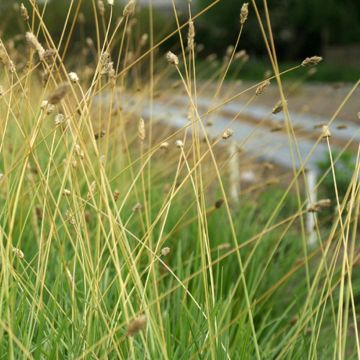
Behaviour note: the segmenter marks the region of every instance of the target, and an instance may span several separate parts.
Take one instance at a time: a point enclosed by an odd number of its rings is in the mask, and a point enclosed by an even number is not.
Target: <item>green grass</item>
[[[288,81],[292,82],[301,78],[308,82],[335,83],[343,82],[348,83],[355,83],[360,77],[360,69],[355,67],[347,66],[329,62],[325,59],[315,70],[313,74],[309,72],[309,68],[299,68],[294,71],[292,71],[283,76],[283,81]],[[239,80],[254,81],[260,81],[266,78],[268,72],[272,73],[271,63],[267,60],[261,60],[258,58],[250,58],[250,60],[243,64],[240,71],[238,70],[239,66],[233,65],[229,70],[228,77],[229,81]],[[207,79],[211,72],[209,69],[209,63],[204,59],[201,58],[197,60],[197,65],[200,73],[203,79]],[[299,65],[299,62],[281,62],[281,70],[284,71],[295,67]]]
[[[315,246],[308,245],[306,230],[309,190],[305,184],[306,173],[300,169],[283,169],[260,162],[256,153],[239,153],[240,171],[253,171],[256,179],[247,186],[242,178],[232,179],[239,169],[228,150],[232,140],[220,133],[211,139],[207,135],[203,110],[197,107],[196,98],[209,90],[197,88],[197,74],[204,71],[196,66],[194,49],[182,51],[182,38],[178,42],[179,65],[170,64],[157,52],[159,44],[153,41],[151,11],[148,39],[133,41],[141,33],[132,19],[138,12],[114,20],[111,6],[106,5],[104,17],[100,14],[97,2],[93,2],[93,25],[98,37],[79,48],[76,56],[66,57],[67,47],[79,29],[78,17],[81,7],[70,7],[64,23],[62,44],[54,43],[41,10],[32,2],[27,4],[30,17],[24,24],[23,39],[28,31],[38,35],[38,40],[26,45],[21,41],[0,43],[0,82],[3,87],[0,104],[0,359],[330,359],[357,359],[360,353],[357,325],[360,284],[358,245],[360,197],[358,156],[346,185],[338,196],[335,166],[337,160],[332,158],[323,170],[332,175],[333,207],[327,218],[316,217],[318,241]],[[170,106],[174,95],[184,95],[189,102],[183,109],[189,125],[175,130],[151,115],[142,121],[139,113],[161,102]],[[219,95],[228,70],[226,62],[217,65],[210,85],[218,85],[213,97],[217,106],[231,100],[232,93]],[[296,141],[284,98],[281,79],[277,76],[279,92],[289,128],[288,136],[291,144]],[[80,82],[70,82],[70,71],[77,71]],[[241,188],[235,197],[231,189],[240,182]],[[176,28],[168,37],[180,37],[180,29]],[[318,141],[326,141],[331,155],[331,139],[323,140],[320,133]],[[43,56],[43,48],[52,50],[53,56]],[[176,76],[179,87],[168,87]],[[209,109],[215,121],[219,110]],[[272,62],[274,73],[279,76],[277,64]],[[265,36],[264,41],[271,49],[270,39]]]

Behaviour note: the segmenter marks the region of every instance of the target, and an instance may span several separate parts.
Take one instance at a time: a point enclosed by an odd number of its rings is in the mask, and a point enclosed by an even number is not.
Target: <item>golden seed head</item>
[[[74,72],[70,72],[68,75],[71,82],[75,83],[79,82],[79,78],[77,74]]]
[[[195,41],[194,43],[195,35],[195,30],[194,23],[191,19],[189,22],[188,37],[188,46],[189,50],[194,50],[195,46]]]
[[[46,114],[48,115],[52,113],[53,113],[54,109],[55,111],[55,106],[51,104],[49,104],[46,110]]]
[[[100,73],[102,75],[107,75],[113,83],[114,81],[115,83],[115,72],[113,64],[113,60],[112,62],[110,52],[106,51],[102,53],[100,57],[100,62],[101,66]]]
[[[317,69],[313,67],[308,70],[308,75],[311,76],[315,75],[317,73]]]
[[[322,128],[322,138],[327,138],[331,137],[331,133],[328,125],[323,125]]]
[[[265,80],[267,81],[262,82],[256,89],[255,93],[257,96],[263,93],[268,86],[270,85],[270,81],[269,80]]]
[[[170,254],[171,249],[169,247],[165,247],[161,249],[161,254],[162,256],[166,256]]]
[[[21,250],[17,248],[13,248],[12,251],[15,256],[19,259],[23,259],[24,258],[24,254]]]
[[[242,60],[244,61],[249,57],[245,49],[242,49],[235,53],[234,58],[237,60]]]
[[[140,41],[140,45],[141,47],[145,46],[148,41],[149,36],[148,35],[147,33],[144,33],[141,37]]]
[[[87,37],[85,41],[87,46],[90,47],[94,47],[94,43],[92,39],[89,37]]]
[[[105,8],[104,4],[102,0],[98,0],[97,2],[97,6],[99,11],[100,16],[104,16],[105,12]]]
[[[67,92],[69,88],[69,84],[67,83],[62,83],[56,88],[52,94],[51,93],[48,100],[50,104],[55,105],[59,103],[65,97]]]
[[[235,49],[233,45],[229,45],[226,49],[226,55],[224,56],[228,57],[232,56],[233,53]]]
[[[96,182],[94,181],[90,184],[89,189],[87,194],[87,198],[88,200],[92,198],[94,194],[96,187]]]
[[[270,130],[270,132],[277,132],[283,130],[283,126],[281,125],[275,124]]]
[[[61,114],[57,114],[54,119],[54,122],[56,126],[57,126],[61,125],[64,121],[65,120],[65,116],[64,115],[60,113]]]
[[[318,212],[325,208],[327,208],[331,206],[331,200],[329,199],[322,199],[318,201],[310,206],[307,210],[309,212]]]
[[[160,149],[164,150],[168,149],[169,145],[169,143],[168,142],[164,142],[160,144]]]
[[[222,135],[222,139],[226,140],[230,138],[234,133],[235,132],[231,129],[226,129],[223,133]]]
[[[240,24],[243,25],[246,21],[248,17],[248,5],[249,5],[248,3],[244,3],[242,6],[240,13]]]
[[[47,63],[51,65],[55,60],[57,53],[57,51],[53,49],[46,49],[43,56],[43,60],[47,62]]]
[[[82,24],[84,24],[86,19],[85,20],[85,16],[84,13],[80,12],[78,16],[78,22]]]
[[[3,43],[2,42],[0,38],[0,63],[1,63],[12,73],[14,73],[16,70],[15,66],[13,62],[10,58]]]
[[[272,114],[275,114],[280,113],[283,109],[283,103],[280,99],[275,105],[272,110]],[[286,103],[286,100],[285,101]]]
[[[130,0],[126,6],[124,7],[123,14],[124,17],[128,17],[132,16],[135,12],[135,7],[136,5],[135,0]]]
[[[24,5],[25,4],[21,3],[20,7],[20,11],[22,18],[23,16],[24,21],[28,21],[29,19],[29,15],[27,9]]]
[[[175,145],[177,146],[175,147],[182,148],[184,147],[184,144],[182,140],[176,140]]]
[[[40,106],[41,110],[47,114],[45,115],[48,115],[52,113],[55,109],[54,105],[50,104],[49,101],[46,100],[42,101],[42,102]]]
[[[47,100],[43,100],[40,106],[40,109],[44,111],[47,107],[48,107],[49,103]]]
[[[348,126],[344,124],[340,124],[335,127],[340,130],[348,128],[346,127]]]
[[[146,134],[145,131],[145,123],[143,119],[141,118],[140,117],[138,128],[138,136],[140,140],[140,141],[144,141],[145,139]]]
[[[128,326],[127,332],[127,336],[133,336],[145,328],[147,322],[147,318],[145,314],[141,315],[130,323]]]
[[[165,247],[161,249],[161,255],[166,256],[170,253],[171,249],[169,247]]]
[[[231,248],[231,244],[229,243],[223,243],[218,246],[218,250],[225,250]]]
[[[137,212],[141,210],[142,209],[142,205],[140,203],[136,203],[133,207],[133,209],[132,207],[133,212]]]
[[[177,56],[173,53],[170,51],[166,54],[166,58],[169,63],[176,66],[179,64],[179,60]]]
[[[319,64],[323,59],[322,57],[318,56],[311,56],[313,57],[308,57],[304,60],[303,61],[301,65],[304,67],[309,66],[313,66]]]
[[[34,50],[36,50],[41,61],[45,60],[44,59],[45,54],[45,50],[40,43],[35,35],[31,32],[27,32],[26,35],[26,39],[27,41]]]

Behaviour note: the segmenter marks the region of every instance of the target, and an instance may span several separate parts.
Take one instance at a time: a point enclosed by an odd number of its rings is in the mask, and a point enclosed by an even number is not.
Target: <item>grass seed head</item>
[[[275,105],[272,110],[272,114],[274,114],[274,115],[281,112],[282,110],[283,112],[283,103],[280,99]]]
[[[21,250],[17,248],[13,248],[12,251],[15,256],[19,259],[20,259],[20,260],[24,258],[24,254]]]
[[[161,254],[162,256],[166,256],[170,253],[171,249],[169,247],[165,247],[161,249]]]
[[[144,141],[146,136],[145,127],[145,123],[143,119],[141,118],[140,118],[138,126],[138,136],[140,140],[140,141]]]
[[[46,63],[50,65],[53,64],[56,58],[57,52],[55,49],[46,49],[43,56],[43,60],[47,62]]]
[[[160,149],[163,150],[167,150],[169,147],[169,143],[168,142],[164,142],[160,144]]]
[[[149,37],[150,36],[146,33],[145,33],[141,36],[140,41],[140,46],[142,47],[146,45],[148,41]]]
[[[248,17],[248,5],[249,5],[248,3],[244,3],[241,8],[240,15],[240,24],[243,25],[246,21]]]
[[[69,88],[69,84],[67,83],[62,83],[51,93],[48,100],[50,104],[55,105],[59,103],[65,97],[67,93]]]
[[[16,70],[15,66],[13,62],[10,58],[3,43],[2,42],[0,38],[0,63],[1,63],[12,73],[14,73]]]
[[[217,246],[218,250],[226,250],[231,248],[231,244],[229,243],[223,243]]]
[[[147,323],[147,318],[145,314],[141,315],[130,323],[128,326],[127,332],[127,336],[133,336],[137,334],[139,332],[144,329]]]
[[[341,130],[346,129],[348,126],[344,124],[340,124],[335,127],[339,130]]]
[[[237,60],[241,60],[245,62],[249,57],[249,55],[248,55],[246,50],[244,49],[242,49],[235,53],[234,58]]]
[[[56,115],[54,119],[54,122],[56,126],[57,126],[61,125],[64,121],[65,120],[65,116],[62,114],[60,113]]]
[[[170,65],[171,64],[177,66],[179,64],[179,60],[177,56],[175,54],[170,51],[166,54],[166,58]]]
[[[327,138],[331,137],[331,134],[330,129],[328,125],[323,125],[322,128],[322,138]]]
[[[124,17],[128,17],[132,16],[135,12],[135,9],[136,5],[135,0],[130,0],[126,6],[124,7],[123,14]]]
[[[301,65],[304,67],[317,65],[318,64],[323,60],[323,58],[319,56],[311,56],[313,57],[308,57],[304,59]]]
[[[105,8],[104,4],[102,0],[98,0],[97,3],[97,5],[99,13],[100,16],[103,17],[105,13]]]
[[[114,4],[114,0],[107,0],[108,5],[113,6]]]
[[[184,147],[184,144],[182,140],[176,140],[175,145],[177,146],[175,147],[182,148]]]
[[[266,80],[260,84],[256,89],[255,93],[257,96],[263,93],[268,86],[270,85],[270,81],[268,80]]]
[[[194,23],[191,19],[189,22],[188,37],[188,47],[190,51],[193,51],[195,47],[195,30]]]
[[[70,72],[68,75],[71,82],[76,83],[80,82],[79,81],[79,78],[77,74],[74,72]]]
[[[230,138],[234,133],[235,132],[231,129],[227,129],[223,132],[222,137],[222,139],[226,140]]]
[[[27,32],[26,35],[26,39],[28,43],[33,49],[37,51],[38,55],[40,60],[43,61],[45,56],[45,50],[35,35],[31,32]]]
[[[40,109],[47,115],[51,114],[54,110],[55,109],[54,105],[50,104],[49,101],[45,100],[41,102]]]
[[[23,16],[24,21],[28,21],[29,19],[29,15],[27,9],[24,5],[25,4],[21,3],[20,7],[20,11],[22,18]]]
[[[310,206],[307,210],[309,212],[318,212],[325,208],[329,208],[331,205],[331,200],[329,199],[322,199],[318,201]]]
[[[87,195],[87,199],[89,200],[93,197],[96,187],[96,182],[94,181],[90,184],[89,189]]]
[[[132,211],[134,212],[138,212],[142,209],[142,205],[139,203],[137,203],[133,206]]]
[[[49,103],[47,100],[43,100],[40,106],[40,109],[44,111],[46,111],[44,110],[48,107]]]

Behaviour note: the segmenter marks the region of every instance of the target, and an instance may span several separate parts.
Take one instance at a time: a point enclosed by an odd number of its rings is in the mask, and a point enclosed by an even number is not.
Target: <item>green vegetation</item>
[[[19,28],[4,20],[0,43],[0,357],[7,359],[357,359],[360,355],[358,330],[360,286],[358,239],[360,206],[359,161],[357,157],[344,182],[341,175],[333,183],[324,178],[317,185],[342,190],[331,223],[319,215],[314,220],[317,242],[308,244],[309,197],[303,167],[284,168],[259,159],[279,146],[269,130],[262,140],[267,147],[248,153],[240,149],[260,136],[254,131],[240,142],[232,131],[215,122],[222,116],[220,107],[232,101],[237,89],[221,89],[227,76],[237,77],[232,65],[235,50],[230,51],[225,61],[196,62],[194,29],[184,25],[184,38],[179,28],[157,28],[161,22],[155,11],[139,11],[130,0],[124,12],[102,1],[67,1],[65,14],[57,15],[58,1],[41,8],[31,0],[16,14]],[[281,81],[277,75],[281,102],[276,106],[284,112],[288,128],[282,133],[296,155],[296,146],[306,139],[291,123]],[[250,70],[264,79],[264,68],[250,59],[243,68]],[[331,176],[338,160],[334,157],[320,167]],[[174,43],[173,53],[162,56],[157,40],[163,45]],[[262,96],[256,90],[260,83],[246,89],[251,94],[248,104]],[[315,132],[309,137],[315,146],[325,139]],[[298,67],[289,75],[302,79],[305,70]],[[214,99],[206,109],[200,102],[207,95]],[[229,126],[243,120],[240,113],[228,121]],[[219,133],[210,137],[210,120]],[[174,127],[174,114],[185,124]],[[266,129],[262,118],[253,129]],[[210,75],[199,81],[197,75],[207,71]],[[272,72],[279,76],[279,70],[273,63]],[[351,91],[340,106],[346,106]],[[245,20],[241,30],[248,32]],[[95,35],[87,40],[89,30]]]

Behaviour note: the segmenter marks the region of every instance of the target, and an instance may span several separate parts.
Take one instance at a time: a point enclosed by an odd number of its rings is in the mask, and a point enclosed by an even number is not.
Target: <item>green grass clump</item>
[[[93,26],[98,36],[83,42],[75,55],[67,56],[68,47],[79,28],[80,5],[70,4],[61,36],[55,41],[47,26],[45,13],[52,7],[40,7],[32,0],[26,4],[29,17],[24,16],[24,32],[10,42],[0,42],[0,117],[0,358],[19,359],[292,359],[357,358],[360,353],[357,326],[357,308],[360,291],[357,244],[359,211],[359,162],[357,157],[349,180],[339,198],[334,164],[338,160],[330,157],[327,172],[333,175],[334,200],[337,206],[329,221],[313,214],[317,243],[309,245],[306,225],[309,221],[309,188],[306,181],[305,165],[286,169],[259,160],[262,154],[241,152],[232,142],[232,131],[223,129],[215,137],[208,134],[209,118],[216,124],[219,108],[233,99],[232,93],[223,93],[222,88],[247,22],[241,25],[236,46],[205,82],[198,82],[194,40],[194,31],[190,32],[187,49],[181,30],[188,25],[179,23],[159,42],[154,41],[153,14],[149,12],[149,28],[145,36],[136,25],[137,10],[128,10],[116,20],[111,5],[92,2]],[[299,140],[293,131],[270,33],[264,36],[279,92],[287,126],[286,135],[295,157]],[[170,38],[178,38],[179,63],[166,64],[165,56],[158,53],[158,46]],[[211,108],[204,110],[196,101],[216,86]],[[182,127],[173,127],[170,120],[176,111],[189,121]],[[169,110],[162,118],[155,111],[160,105]],[[189,3],[189,22],[202,15],[192,13]],[[331,141],[320,136],[316,142],[325,141],[331,151]],[[186,100],[181,109],[176,104],[180,97]],[[254,92],[259,83],[246,90]]]

